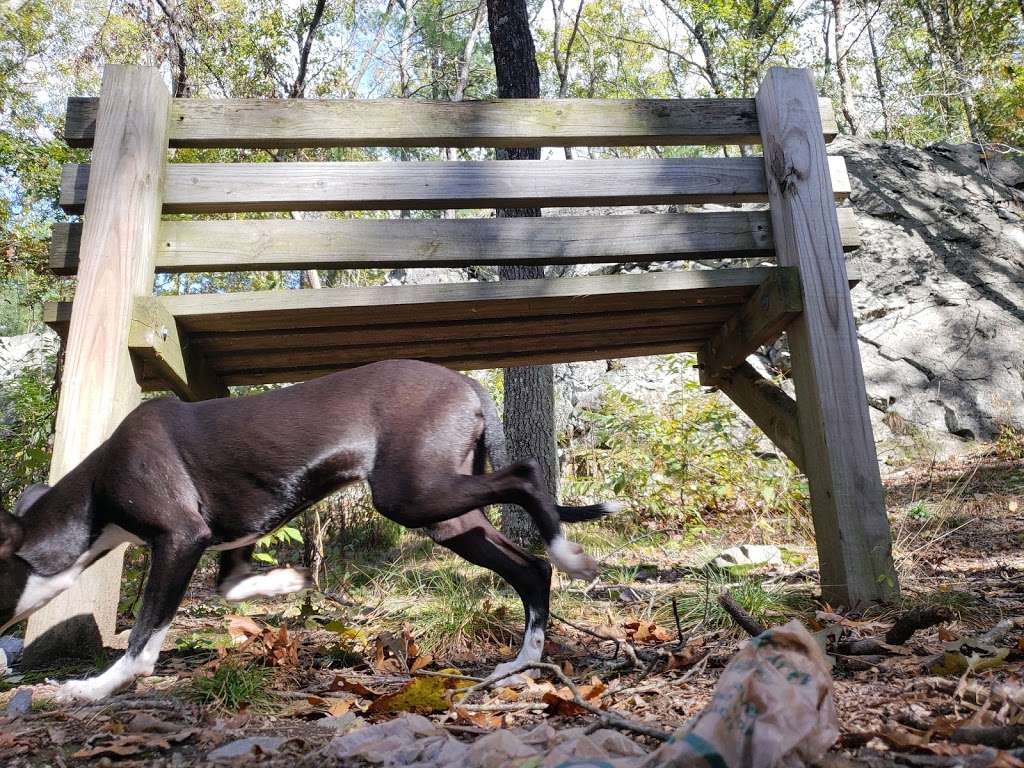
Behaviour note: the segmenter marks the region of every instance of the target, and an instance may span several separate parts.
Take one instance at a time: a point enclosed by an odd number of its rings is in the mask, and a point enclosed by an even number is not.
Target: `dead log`
[[[955,617],[949,609],[942,607],[912,609],[899,617],[894,624],[887,632],[885,636],[885,643],[892,645],[901,645],[909,640],[916,631],[929,628],[943,622],[952,621]]]

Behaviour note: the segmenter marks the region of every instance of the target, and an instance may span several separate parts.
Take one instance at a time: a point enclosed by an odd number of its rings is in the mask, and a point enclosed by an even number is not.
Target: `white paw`
[[[557,568],[571,577],[589,581],[594,579],[597,575],[598,567],[596,561],[584,552],[579,544],[570,541],[559,535],[551,543],[549,547],[549,556]]]
[[[47,680],[47,684],[57,684],[57,689],[54,695],[54,700],[59,703],[66,704],[77,702],[93,702],[101,700],[109,696],[112,691],[108,690],[106,686],[97,683],[95,679],[75,680],[68,681],[59,685],[55,681]]]
[[[224,589],[222,594],[225,599],[231,601],[239,601],[259,596],[264,597],[272,597],[294,593],[314,587],[308,569],[300,568],[284,567],[252,575],[244,578]]]
[[[519,687],[527,685],[539,676],[539,670],[531,669],[519,671],[502,678],[493,683],[494,686],[503,687]],[[504,674],[516,669],[521,662],[514,660],[497,665],[491,677]]]

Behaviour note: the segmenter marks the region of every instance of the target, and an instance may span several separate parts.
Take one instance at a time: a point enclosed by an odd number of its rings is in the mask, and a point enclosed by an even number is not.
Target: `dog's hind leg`
[[[164,533],[153,543],[150,572],[145,587],[141,612],[131,632],[126,653],[102,674],[91,678],[66,682],[57,690],[57,699],[63,701],[78,699],[100,700],[123,688],[139,677],[151,674],[160,652],[161,646],[175,613],[181,602],[191,576],[210,540],[209,530],[185,530]]]
[[[495,572],[513,587],[523,602],[525,614],[525,625],[523,643],[518,656],[512,661],[498,665],[495,674],[509,671],[524,661],[539,661],[542,657],[546,625],[548,620],[551,568],[547,562],[519,548],[493,527],[481,511],[475,510],[458,518],[429,527],[426,532],[432,539],[470,562]]]
[[[590,580],[596,575],[597,565],[579,546],[564,537],[557,507],[543,483],[538,463],[527,460],[488,474],[465,475],[453,472],[427,478],[418,477],[414,486],[405,467],[389,467],[375,471],[369,478],[375,505],[382,514],[406,527],[421,528],[457,518],[469,512],[495,504],[512,503],[523,507],[534,522],[555,566],[570,576]]]
[[[252,557],[255,547],[250,545],[224,551],[220,554],[217,587],[218,593],[228,601],[240,601],[256,597],[271,597],[289,594],[312,588],[312,581],[307,568],[281,567],[263,571],[255,571],[252,566]]]

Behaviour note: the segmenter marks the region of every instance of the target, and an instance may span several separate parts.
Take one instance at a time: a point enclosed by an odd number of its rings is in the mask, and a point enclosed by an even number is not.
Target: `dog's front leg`
[[[209,542],[208,532],[202,535],[177,531],[162,535],[152,547],[152,564],[145,588],[142,609],[130,635],[127,652],[102,674],[88,679],[69,681],[59,687],[56,697],[59,701],[84,700],[100,700],[125,687],[137,678],[152,673],[170,624],[186,590],[190,578]]]

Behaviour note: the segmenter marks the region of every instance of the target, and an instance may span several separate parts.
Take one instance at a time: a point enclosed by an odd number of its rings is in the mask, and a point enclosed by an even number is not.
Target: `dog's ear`
[[[14,512],[14,516],[19,518],[24,517],[26,513],[35,502],[50,489],[51,486],[44,484],[34,484],[29,486],[21,493],[16,502]]]
[[[0,560],[6,559],[12,556],[21,546],[24,536],[24,532],[21,521],[5,512],[0,509]]]

